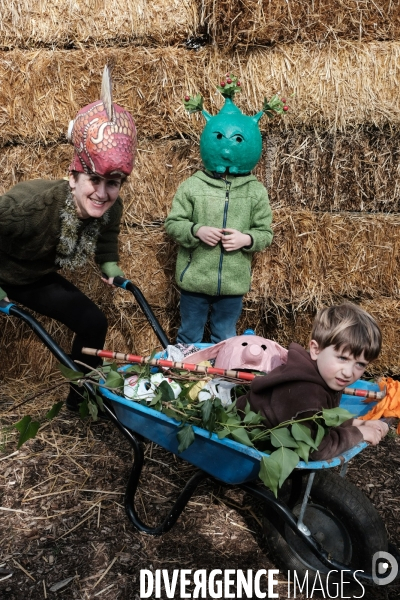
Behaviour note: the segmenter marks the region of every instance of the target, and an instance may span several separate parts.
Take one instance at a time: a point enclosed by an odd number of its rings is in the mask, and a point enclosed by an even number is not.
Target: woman
[[[83,266],[93,254],[100,268],[99,274],[103,281],[111,285],[113,277],[123,274],[118,265],[118,237],[123,203],[119,195],[120,188],[133,167],[136,149],[136,128],[130,113],[112,102],[110,73],[106,66],[103,76],[101,99],[81,109],[70,124],[68,136],[74,147],[74,157],[69,169],[69,180],[34,180],[19,183],[0,198],[0,299],[16,301],[40,314],[53,318],[69,327],[75,334],[71,355],[72,359],[83,361],[94,367],[98,364],[98,358],[81,355],[81,348],[85,346],[103,348],[107,331],[107,320],[101,310],[77,288],[57,272],[61,268],[74,269]],[[71,387],[66,406],[76,412],[82,399],[77,388]]]

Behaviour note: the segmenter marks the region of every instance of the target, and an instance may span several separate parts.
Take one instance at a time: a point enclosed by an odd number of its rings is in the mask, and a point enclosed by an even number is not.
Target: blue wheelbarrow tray
[[[119,421],[127,428],[173,453],[215,478],[229,484],[239,484],[257,479],[260,468],[260,462],[263,457],[268,455],[254,448],[249,447],[228,438],[221,439],[214,433],[210,434],[206,429],[193,426],[195,440],[187,449],[179,454],[177,434],[180,423],[160,412],[134,401],[120,396],[105,388],[100,388],[102,394],[111,401],[112,406]],[[342,466],[366,447],[366,442],[361,442],[339,456],[323,461],[299,462],[296,468],[314,470]],[[360,416],[368,412],[375,403],[365,404],[360,397],[343,395],[340,406],[347,409],[355,416]],[[371,382],[359,380],[351,387],[379,391],[379,386]]]

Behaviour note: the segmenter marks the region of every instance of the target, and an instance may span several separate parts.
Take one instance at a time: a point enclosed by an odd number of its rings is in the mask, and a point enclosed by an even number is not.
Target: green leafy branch
[[[318,449],[330,426],[338,426],[353,416],[347,410],[340,408],[322,410],[311,417],[286,421],[271,429],[266,428],[261,414],[253,412],[248,402],[243,413],[237,412],[236,399],[245,393],[247,388],[245,384],[232,388],[232,404],[223,407],[220,399],[210,393],[210,398],[201,402],[191,394],[200,379],[194,379],[193,374],[186,371],[179,371],[181,391],[176,398],[170,383],[164,380],[155,389],[151,398],[139,398],[132,401],[156,410],[177,421],[178,453],[186,450],[195,440],[193,425],[205,429],[209,434],[216,433],[219,439],[230,438],[246,446],[255,448],[266,454],[261,457],[259,475],[264,484],[277,496],[279,489],[301,460],[308,462],[310,453]],[[131,365],[122,375],[115,364],[106,364],[101,368],[84,376],[71,371],[69,375],[75,380],[80,376],[94,384],[111,389],[118,394],[122,394],[126,376],[135,373],[139,380],[150,381],[152,369],[149,365]],[[177,376],[164,370],[165,376]],[[67,377],[69,371],[62,367],[62,371]],[[89,399],[90,404],[95,404]]]

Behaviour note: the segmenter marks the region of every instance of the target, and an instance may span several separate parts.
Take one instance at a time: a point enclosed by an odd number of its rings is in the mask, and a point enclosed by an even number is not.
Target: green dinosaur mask
[[[276,114],[281,114],[288,109],[276,95],[269,102],[265,99],[262,111],[253,116],[247,116],[233,103],[234,93],[240,91],[240,84],[236,77],[227,75],[227,82],[223,81],[218,89],[225,98],[225,104],[217,115],[213,116],[203,109],[203,99],[199,94],[193,98],[186,96],[184,101],[186,109],[190,112],[201,111],[207,122],[200,139],[200,152],[203,163],[206,169],[221,174],[229,173],[235,175],[247,173],[255,167],[261,157],[262,149],[262,138],[258,123],[265,112],[271,119]]]

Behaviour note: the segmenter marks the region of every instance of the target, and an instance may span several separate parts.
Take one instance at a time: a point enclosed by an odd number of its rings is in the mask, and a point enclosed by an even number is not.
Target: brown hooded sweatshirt
[[[298,419],[313,415],[322,409],[328,409],[338,407],[342,393],[330,389],[320,375],[318,370],[316,361],[312,360],[308,352],[296,343],[292,343],[289,347],[287,363],[276,368],[267,375],[254,378],[248,393],[237,400],[237,408],[243,411],[248,399],[252,410],[261,413],[265,420],[264,424],[268,428],[274,427],[283,422],[292,419]],[[325,460],[335,457],[360,442],[364,438],[358,428],[352,425],[352,418],[340,426],[330,428],[320,445],[318,450],[310,454],[311,460]],[[313,431],[313,422],[309,425]]]

